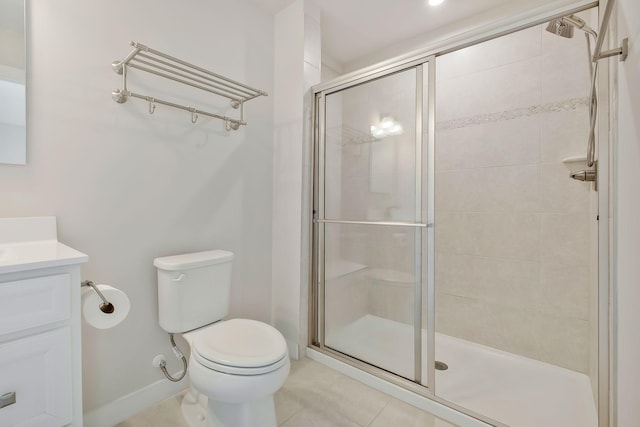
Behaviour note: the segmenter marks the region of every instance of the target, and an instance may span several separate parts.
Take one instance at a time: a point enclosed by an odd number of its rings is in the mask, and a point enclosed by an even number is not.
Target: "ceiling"
[[[454,23],[470,19],[476,16],[489,13],[509,8],[511,13],[517,13],[547,3],[552,3],[552,0],[446,0],[439,6],[429,6],[427,0],[316,0],[321,10],[322,44],[323,55],[327,55],[340,64],[345,64],[373,53],[380,49],[447,27]],[[257,5],[274,14],[294,2],[296,0],[251,0]]]

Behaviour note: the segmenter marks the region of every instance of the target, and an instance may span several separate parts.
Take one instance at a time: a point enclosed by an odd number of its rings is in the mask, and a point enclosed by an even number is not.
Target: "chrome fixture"
[[[597,159],[594,163],[593,169],[582,170],[570,173],[570,178],[580,181],[587,182],[594,182],[594,190],[598,191],[598,163]]]
[[[589,182],[593,182],[597,180],[596,179],[597,174],[595,170],[580,170],[582,171],[572,172],[570,173],[570,177],[576,180]]]
[[[609,0],[606,5],[599,34],[588,26],[584,20],[575,15],[570,15],[552,20],[548,25],[546,30],[554,34],[564,37],[569,38],[573,37],[573,27],[577,28],[585,32],[588,54],[590,59],[589,63],[591,79],[589,102],[589,107],[590,129],[587,144],[587,167],[593,167],[596,162],[595,157],[595,129],[597,118],[597,82],[598,60],[616,55],[620,55],[620,61],[626,60],[628,53],[628,38],[624,38],[620,48],[605,51],[601,51],[615,0]],[[571,174],[571,177],[583,181],[595,181],[597,177],[597,171],[581,171]],[[590,35],[595,39],[595,46],[593,55],[591,51]]]
[[[435,369],[437,370],[444,371],[449,369],[447,368],[449,368],[447,364],[441,361],[435,361]]]
[[[621,47],[605,51],[601,50],[607,31],[615,0],[608,0],[603,15],[600,31],[600,35],[597,39],[592,61],[595,62],[601,59],[618,55],[620,56],[620,61],[625,61],[628,55],[628,38],[623,38]]]
[[[112,303],[109,302],[95,284],[89,280],[81,282],[81,286],[88,286],[92,288],[96,292],[103,302],[99,307],[102,312],[106,314],[111,314],[116,310]]]
[[[576,15],[571,15],[550,21],[546,29],[548,31],[554,34],[567,38],[572,38],[574,34],[573,27],[577,28],[594,37],[594,40],[597,39],[597,33],[587,25],[585,21]]]
[[[547,25],[546,30],[554,34],[567,38],[572,38],[574,34],[573,26],[569,24],[564,22],[562,18],[558,19],[555,19],[549,22],[548,27]]]
[[[16,392],[9,392],[2,395],[0,395],[0,409],[11,405],[16,403]]]
[[[153,114],[157,104],[168,106],[189,112],[192,123],[196,124],[199,114],[224,121],[226,131],[237,130],[242,125],[248,124],[244,121],[243,103],[259,96],[267,96],[267,93],[168,55],[136,42],[129,42],[135,48],[122,60],[113,62],[112,67],[115,72],[123,76],[123,88],[114,90],[111,95],[115,102],[124,103],[130,97],[146,100],[149,104],[149,113]],[[127,89],[127,71],[130,67],[229,99],[231,107],[235,109],[240,109],[240,118],[233,118],[213,113],[144,95],[135,93]]]
[[[160,359],[157,366],[160,368],[166,378],[173,382],[178,382],[184,378],[187,372],[188,367],[188,363],[186,358],[175,342],[174,335],[173,333],[169,333],[170,342],[171,342],[172,349],[176,357],[182,361],[183,366],[183,370],[181,374],[177,377],[173,377],[168,371],[166,367],[166,361],[162,356]]]

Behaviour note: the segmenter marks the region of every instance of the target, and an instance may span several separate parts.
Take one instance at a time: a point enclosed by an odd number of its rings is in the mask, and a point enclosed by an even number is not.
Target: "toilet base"
[[[209,400],[208,405],[207,416],[208,420],[207,427],[277,427],[274,401],[272,394],[258,401],[246,403],[231,403]]]
[[[181,404],[181,411],[183,419],[188,427],[207,427],[207,397],[193,388],[191,386],[183,398]]]
[[[242,403],[231,403],[212,401],[208,405],[208,400],[206,396],[191,387],[182,399],[181,406],[182,415],[188,427],[276,427],[277,425],[273,395],[268,396],[256,402]]]

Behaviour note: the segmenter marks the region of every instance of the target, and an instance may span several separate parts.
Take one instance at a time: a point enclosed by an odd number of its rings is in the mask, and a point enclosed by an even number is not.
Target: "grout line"
[[[367,424],[367,426],[371,426],[379,417],[382,412],[391,404],[393,400],[395,400],[396,399],[391,396],[389,396],[390,398],[387,402],[378,412],[371,422]]]

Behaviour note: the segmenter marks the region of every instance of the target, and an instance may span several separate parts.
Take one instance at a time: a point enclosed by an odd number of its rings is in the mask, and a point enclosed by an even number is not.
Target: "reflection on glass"
[[[330,94],[326,98],[326,135],[324,159],[325,163],[325,218],[376,221],[415,221],[416,127],[416,69],[410,69]]]
[[[24,0],[3,0],[0,4],[0,163],[17,164],[26,164],[26,123],[25,90],[26,79],[25,64]]]

